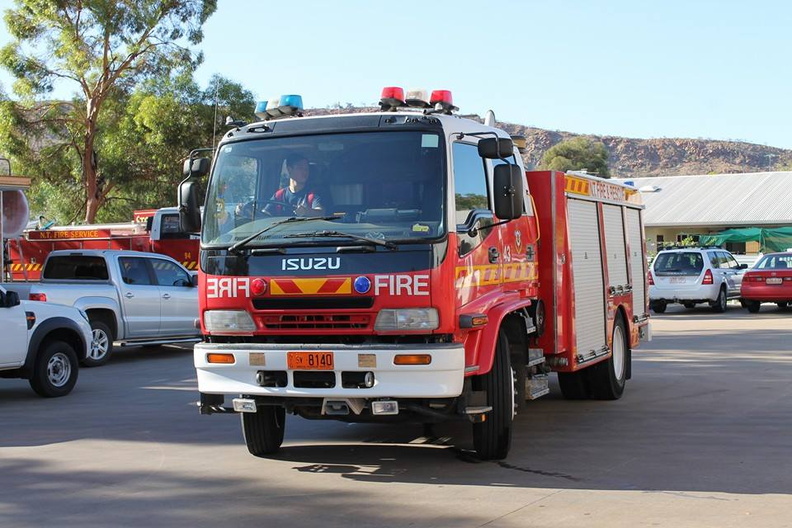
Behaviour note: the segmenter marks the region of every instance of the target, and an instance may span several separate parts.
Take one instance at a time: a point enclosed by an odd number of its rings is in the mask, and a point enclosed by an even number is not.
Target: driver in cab
[[[300,154],[290,154],[286,159],[286,168],[289,178],[289,185],[280,189],[274,193],[264,211],[267,214],[274,216],[289,216],[293,214],[299,216],[324,216],[325,212],[320,195],[316,193],[309,183],[310,169],[308,160]]]

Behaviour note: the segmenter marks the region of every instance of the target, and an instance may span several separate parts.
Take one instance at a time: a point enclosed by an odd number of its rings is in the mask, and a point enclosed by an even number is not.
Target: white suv
[[[38,394],[45,397],[63,396],[71,392],[77,380],[79,361],[85,359],[91,344],[92,334],[86,313],[74,307],[44,302],[20,301],[18,293],[0,286],[0,325],[3,335],[3,341],[0,347],[0,378],[27,378],[33,390]]]
[[[739,298],[742,278],[747,265],[738,263],[732,254],[723,249],[687,247],[661,250],[651,263],[648,279],[649,285],[650,308],[657,313],[663,313],[668,303],[680,303],[689,309],[700,303],[709,303],[715,312],[723,312],[726,308],[727,300]]]

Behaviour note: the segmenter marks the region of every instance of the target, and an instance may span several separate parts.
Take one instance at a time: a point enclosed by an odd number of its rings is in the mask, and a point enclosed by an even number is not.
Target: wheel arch
[[[76,322],[66,317],[56,317],[46,320],[39,324],[34,331],[29,341],[27,354],[25,362],[21,370],[22,377],[29,378],[32,374],[37,353],[45,342],[53,340],[61,340],[70,344],[74,349],[78,359],[81,360],[85,358],[88,344],[84,341],[82,333]]]

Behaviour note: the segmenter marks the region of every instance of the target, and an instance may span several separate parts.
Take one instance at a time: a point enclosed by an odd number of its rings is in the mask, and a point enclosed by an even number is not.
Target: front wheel
[[[624,392],[630,358],[630,351],[627,339],[626,325],[622,316],[618,314],[613,327],[611,345],[611,356],[607,359],[582,371],[586,375],[591,397],[600,400],[615,400],[620,398]]]
[[[511,365],[509,350],[509,341],[504,331],[500,330],[493,365],[490,371],[481,377],[481,389],[487,393],[487,405],[493,408],[487,413],[483,422],[473,423],[473,438],[475,450],[480,458],[486,460],[499,460],[506,457],[510,449],[515,409],[515,377]]]
[[[260,457],[276,452],[283,442],[285,429],[285,411],[284,407],[266,406],[260,406],[256,413],[241,413],[242,429],[245,442],[250,453],[255,456]]]
[[[51,341],[46,343],[40,353],[36,356],[32,375],[29,381],[32,389],[42,397],[57,397],[64,396],[71,392],[76,383],[78,375],[78,360],[74,348],[69,343],[62,341]]]
[[[81,361],[82,365],[86,367],[94,367],[102,365],[108,361],[113,350],[113,344],[114,338],[111,329],[107,324],[100,320],[91,320],[90,324],[92,331],[92,340],[89,352],[85,359]]]

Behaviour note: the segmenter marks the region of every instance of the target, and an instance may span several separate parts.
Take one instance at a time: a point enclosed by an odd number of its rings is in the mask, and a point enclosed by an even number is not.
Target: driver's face
[[[307,160],[300,160],[293,165],[289,167],[289,177],[300,183],[304,183],[307,181],[309,174],[309,164]]]

